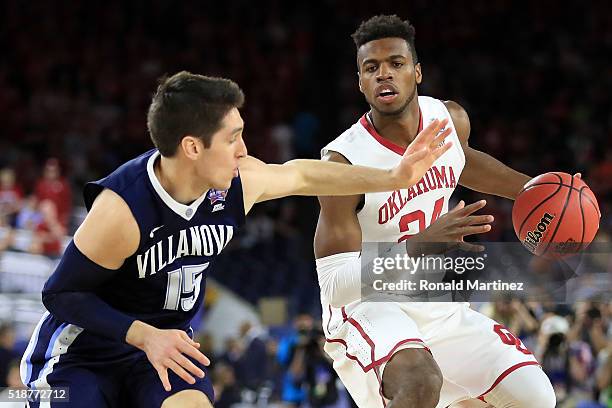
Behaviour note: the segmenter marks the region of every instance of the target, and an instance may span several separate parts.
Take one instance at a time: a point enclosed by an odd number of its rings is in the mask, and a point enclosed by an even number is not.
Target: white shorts
[[[504,327],[487,317],[469,308],[468,303],[354,302],[342,308],[333,308],[329,305],[323,304],[323,327],[327,340],[324,349],[333,360],[333,365],[340,378],[357,404],[361,408],[384,408],[388,402],[382,395],[382,376],[386,363],[397,351],[407,348],[424,348],[429,350],[440,368],[444,378],[438,408],[444,408],[455,402],[480,397],[487,393],[511,372],[525,365],[539,365],[534,356],[519,340]]]

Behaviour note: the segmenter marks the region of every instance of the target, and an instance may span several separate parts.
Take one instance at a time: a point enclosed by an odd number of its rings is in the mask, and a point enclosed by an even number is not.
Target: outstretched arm
[[[473,148],[469,147],[468,142],[470,131],[470,122],[469,117],[464,109],[458,103],[451,101],[446,101],[445,104],[450,113],[465,154],[466,160],[466,164],[458,184],[471,189],[480,192],[499,196],[514,200],[519,192],[531,177],[516,171],[489,155]]]
[[[438,158],[450,148],[451,143],[441,144],[451,131],[450,127],[444,128],[447,122],[435,120],[421,132],[413,142],[398,165],[392,169],[386,170],[314,160],[293,160],[281,165],[267,164],[252,157],[243,158],[240,166],[246,214],[255,203],[292,195],[322,196],[335,195],[351,195],[369,192],[389,191],[414,185]]]

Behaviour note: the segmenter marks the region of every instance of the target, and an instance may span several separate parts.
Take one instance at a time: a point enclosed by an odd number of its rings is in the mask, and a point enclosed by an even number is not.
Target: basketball
[[[563,172],[549,172],[536,177],[527,183],[518,195],[513,206],[512,217],[515,233],[523,245],[531,252],[536,255],[554,259],[562,258],[576,253],[586,248],[594,238],[599,228],[600,212],[595,195],[582,179]]]

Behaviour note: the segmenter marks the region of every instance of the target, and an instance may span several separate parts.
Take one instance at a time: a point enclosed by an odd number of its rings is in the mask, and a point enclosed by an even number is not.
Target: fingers
[[[171,390],[171,386],[168,377],[167,368],[163,366],[158,366],[160,367],[156,367],[157,372],[160,379],[164,388],[167,392]]]
[[[440,121],[437,119],[432,120],[426,127],[419,132],[413,142],[414,143],[423,143],[427,141],[430,142],[432,138],[436,135],[440,128]]]
[[[469,216],[465,218],[465,225],[475,225],[486,224],[490,223],[494,221],[494,217],[491,215],[480,215],[476,216]]]
[[[452,147],[453,143],[450,141],[439,147],[437,147],[433,150],[432,154],[434,157],[434,161],[438,159],[440,157]]]
[[[166,362],[166,366],[170,369],[178,376],[185,381],[190,384],[195,384],[195,379],[182,367],[176,362],[174,360],[168,359]]]
[[[482,208],[486,205],[486,200],[481,200],[466,206],[462,209],[461,210],[461,215],[464,216],[468,216]]]
[[[415,163],[425,158],[428,154],[427,150],[423,149],[421,149],[404,157],[404,160],[406,160],[410,163]]]
[[[200,344],[193,340],[186,332],[182,331],[180,331],[181,335],[182,338],[193,346],[197,348],[201,347],[200,346]]]
[[[473,252],[483,252],[486,248],[482,245],[474,244],[462,241],[460,242],[459,242],[457,246],[460,250],[464,251]]]
[[[185,344],[179,347],[179,351],[191,357],[207,367],[210,363],[210,361],[207,357],[191,344]]]
[[[448,136],[449,136],[452,131],[452,127],[447,127],[442,129],[445,129],[437,134],[434,138],[430,145],[433,149],[434,148],[441,145]]]
[[[173,356],[173,360],[181,366],[192,374],[202,379],[205,375],[204,371],[198,367],[191,361],[183,355],[177,352],[177,355]]]
[[[412,143],[418,144],[422,144],[426,146],[430,145],[436,136],[440,131],[440,130],[445,128],[448,123],[448,119],[441,120],[435,119],[429,123],[427,127],[426,127],[420,132]]]
[[[462,200],[458,201],[460,202],[449,212],[456,212],[464,208],[465,206],[465,202]]]
[[[459,229],[459,233],[461,236],[465,236],[477,234],[485,233],[491,230],[491,226],[488,224],[484,224],[486,225],[467,226]]]
[[[574,173],[574,177],[579,178],[577,179],[581,179],[581,173],[579,172],[575,174]]]

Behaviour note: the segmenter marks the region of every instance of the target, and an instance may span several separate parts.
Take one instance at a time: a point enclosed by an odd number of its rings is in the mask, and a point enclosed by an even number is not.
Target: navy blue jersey
[[[115,192],[127,203],[139,227],[140,239],[138,249],[106,283],[95,292],[99,297],[117,310],[161,329],[180,329],[192,334],[189,324],[203,302],[206,279],[216,258],[232,238],[245,219],[241,181],[236,177],[227,191],[210,190],[188,206],[178,203],[165,192],[154,174],[153,166],[159,155],[158,150],[152,150],[122,165],[106,178],[85,185],[84,194],[86,206],[89,210],[98,194],[106,188]],[[75,325],[64,322],[47,312],[42,317],[36,327],[21,362],[20,372],[23,383],[33,389],[55,386],[78,385],[69,390],[79,404],[95,407],[99,405],[85,403],[103,391],[104,406],[124,406],[113,402],[127,385],[130,390],[137,389],[120,379],[133,377],[147,398],[154,398],[155,402],[139,397],[146,406],[160,406],[162,400],[171,394],[162,389],[155,369],[150,365],[144,352],[125,343],[103,337]],[[192,386],[170,373],[174,393],[187,386],[202,390],[213,400],[211,383],[207,376]],[[99,385],[96,393],[83,385]]]
[[[127,259],[117,273],[96,292],[99,297],[113,307],[137,319],[162,329],[185,329],[201,305],[205,288],[206,278],[215,260],[244,222],[245,218],[241,181],[239,177],[234,178],[230,188],[225,191],[211,189],[188,206],[174,200],[163,188],[155,176],[153,166],[160,154],[155,148],[124,164],[108,176],[98,181],[89,183],[85,186],[84,195],[86,205],[89,210],[97,196],[105,187],[115,192],[127,203],[138,225],[140,232],[140,242],[136,253]]]

